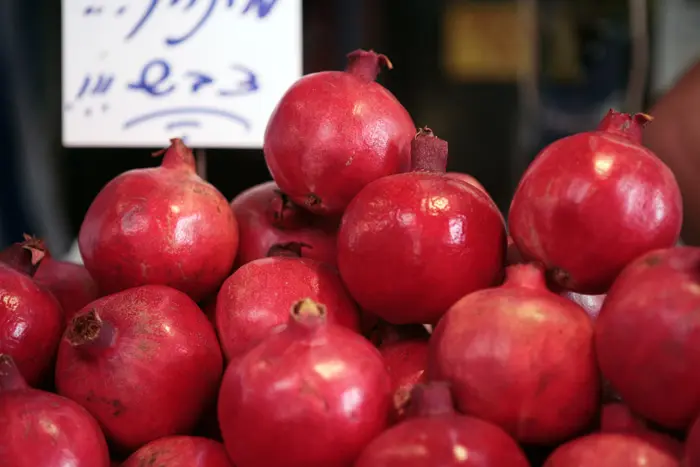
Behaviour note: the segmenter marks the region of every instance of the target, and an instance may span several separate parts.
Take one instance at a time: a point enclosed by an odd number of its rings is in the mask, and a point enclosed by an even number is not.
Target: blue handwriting
[[[96,80],[90,75],[86,75],[76,95],[76,100],[81,99],[85,94],[98,95],[102,95],[107,93],[111,87],[114,81],[114,76],[110,75],[101,75],[103,74],[97,76]]]
[[[148,62],[142,69],[138,79],[126,85],[129,89],[142,92],[154,97],[167,96],[176,90],[182,83],[176,80],[170,64],[165,59],[155,59]],[[217,89],[218,95],[228,97],[249,94],[259,90],[259,82],[256,74],[248,68],[240,65],[233,65],[232,69],[234,76],[228,80],[227,88]],[[190,69],[180,75],[187,81],[190,93],[197,94],[204,89],[217,84],[217,79],[209,73]]]
[[[218,4],[224,3],[223,8],[231,9],[238,4],[243,3],[235,0],[149,0],[147,7],[139,19],[126,36],[124,40],[128,41],[135,37],[147,24],[158,9],[169,7],[181,7],[183,12],[189,12],[197,3],[209,2],[205,10],[196,20],[192,26],[182,34],[178,36],[173,35],[165,38],[165,44],[168,46],[176,46],[185,42],[191,38],[204,27],[213,14]],[[239,14],[246,15],[250,13],[255,13],[258,19],[265,19],[271,12],[277,3],[277,0],[246,0],[246,4]]]

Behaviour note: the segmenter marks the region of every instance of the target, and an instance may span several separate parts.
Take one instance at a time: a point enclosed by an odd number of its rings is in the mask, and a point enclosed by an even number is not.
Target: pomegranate
[[[482,184],[474,177],[468,174],[457,172],[446,172],[446,176],[465,182],[475,187],[488,194],[488,193]]]
[[[385,428],[390,404],[390,380],[378,351],[362,336],[343,327],[329,324],[325,307],[307,299],[296,303],[292,308],[288,326],[270,335],[233,365],[228,366],[221,386],[218,409],[220,426],[228,453],[234,464],[247,467],[279,466],[292,467],[327,467],[351,465],[365,445]]]
[[[680,460],[683,455],[684,447],[681,442],[663,433],[656,432],[649,428],[644,420],[632,413],[626,405],[621,403],[608,403],[603,406],[601,413],[600,431],[604,433],[623,433],[636,436],[665,451]]]
[[[295,252],[287,248],[271,249],[272,256],[250,262],[240,268],[224,282],[217,297],[216,306],[216,322],[219,338],[226,358],[230,359],[240,355],[262,340],[274,327],[288,323],[290,306],[301,299],[310,298],[323,304],[328,312],[327,320],[331,323],[341,325],[358,332],[360,331],[360,317],[356,306],[346,291],[336,271],[328,265],[306,258],[286,256]]]
[[[370,333],[369,339],[379,348],[387,346],[398,342],[411,340],[426,341],[430,338],[430,334],[424,325],[417,324],[399,325],[392,324],[380,319],[379,318]]]
[[[682,220],[681,194],[673,173],[650,151],[641,145],[642,127],[651,118],[643,114],[629,115],[610,110],[595,131],[569,136],[546,147],[537,157],[524,174],[513,198],[509,214],[509,228],[516,245],[526,259],[542,261],[550,271],[552,280],[566,289],[585,294],[603,294],[618,274],[630,261],[651,250],[673,246],[679,236]]]
[[[73,401],[54,394],[29,388],[11,357],[5,354],[0,354],[0,464],[4,467],[110,467],[110,462],[106,441],[97,423],[87,411]]]
[[[340,274],[352,295],[361,307],[394,324],[417,323],[433,324],[438,321],[448,308],[465,294],[490,286],[501,279],[505,257],[506,237],[503,219],[494,202],[483,192],[470,185],[444,175],[447,155],[447,143],[433,135],[429,128],[418,131],[412,145],[413,172],[385,177],[369,184],[355,197],[343,216],[338,236],[338,263]]]
[[[523,258],[513,240],[511,236],[507,235],[507,240],[506,265],[511,265],[523,263],[527,262]]]
[[[688,434],[685,445],[684,467],[700,467],[700,417],[698,417],[692,426]]]
[[[69,321],[73,314],[92,301],[98,298],[99,294],[97,285],[85,267],[79,264],[58,260],[52,257],[41,240],[25,234],[25,244],[31,244],[36,251],[43,251],[43,256],[33,276],[35,282],[52,293],[60,304],[64,312],[66,321]]]
[[[700,365],[700,316],[696,312],[700,307],[700,247],[675,247],[651,252],[639,258],[626,267],[610,289],[596,323],[596,351],[601,370],[630,408],[636,413],[665,427],[673,429],[686,429],[700,412],[700,376],[696,370]]]
[[[608,433],[604,434],[594,434],[582,437],[569,442],[557,448],[547,460],[543,467],[679,467],[679,462],[674,456],[646,441],[632,435]]]
[[[298,243],[304,245],[303,256],[336,266],[336,237],[338,222],[332,218],[315,216],[309,212],[293,204],[286,195],[282,193],[274,182],[268,182],[253,187],[241,193],[230,203],[238,223],[240,238],[239,250],[236,262],[241,265],[266,256],[270,248],[275,244]]]
[[[69,325],[60,344],[56,372],[56,386],[59,393],[81,404],[99,421],[108,439],[121,450],[130,452],[157,438],[186,432],[193,428],[216,391],[222,373],[223,361],[214,330],[204,314],[186,294],[166,286],[150,285],[133,288],[98,299],[77,313]]]
[[[427,367],[429,334],[422,325],[407,325],[399,328],[410,328],[406,330],[394,328],[395,335],[385,335],[383,341],[379,344],[379,348],[392,381],[393,405],[391,415],[392,422],[397,422],[403,419],[405,415],[405,410],[412,388],[418,383],[425,381],[425,371]],[[405,337],[400,334],[404,333]]]
[[[178,467],[234,467],[227,455],[224,447],[221,443],[205,438],[189,436],[170,436],[153,441],[142,447],[130,456],[121,466],[126,467],[145,467],[149,466]]]
[[[364,450],[354,466],[359,467],[393,467],[456,466],[523,467],[530,467],[527,459],[515,441],[499,427],[490,423],[473,417],[457,414],[454,410],[449,388],[446,384],[434,382],[428,385],[418,385],[412,390],[409,411],[409,419],[383,433],[372,441]]]
[[[570,301],[546,289],[543,269],[533,264],[508,266],[504,285],[470,294],[453,305],[436,327],[430,341],[429,374],[431,379],[448,380],[453,386],[453,393],[460,411],[498,424],[523,443],[548,444],[566,440],[588,426],[597,412],[601,384],[593,349],[593,325],[582,309]]]
[[[416,127],[407,111],[390,92],[375,81],[382,65],[392,67],[386,56],[369,51],[358,50],[348,55],[348,66],[344,72],[330,71],[311,74],[300,78],[284,95],[271,115],[264,137],[264,154],[271,175],[280,188],[293,202],[315,213],[327,215],[341,214],[352,199],[367,183],[384,176],[407,170],[410,162],[410,142]]]
[[[238,245],[238,229],[236,221],[226,199],[217,189],[200,178],[195,171],[195,162],[191,151],[180,139],[172,139],[169,149],[154,153],[155,157],[165,153],[160,167],[132,170],[119,175],[107,184],[94,199],[86,214],[79,233],[79,247],[85,266],[104,293],[112,293],[136,286],[151,284],[167,285],[182,291],[198,301],[214,292],[231,271]]]
[[[52,294],[35,283],[31,276],[36,273],[44,257],[45,253],[40,242],[32,238],[20,243],[16,243],[0,253],[0,353],[10,355],[20,370],[25,380],[32,386],[39,384],[51,368],[64,325],[63,312],[57,300]]]

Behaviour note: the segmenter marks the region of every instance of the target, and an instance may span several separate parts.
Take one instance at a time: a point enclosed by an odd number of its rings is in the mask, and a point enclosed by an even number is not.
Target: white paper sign
[[[268,118],[282,95],[302,74],[302,19],[301,0],[63,0],[62,86],[63,92],[63,145],[71,147],[166,147],[171,137],[182,137],[192,147],[261,148]]]

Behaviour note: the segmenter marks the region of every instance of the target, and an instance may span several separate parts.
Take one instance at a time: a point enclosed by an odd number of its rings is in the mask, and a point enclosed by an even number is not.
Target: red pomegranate
[[[482,184],[474,177],[468,174],[457,172],[446,172],[446,176],[465,182],[475,187],[488,194],[488,193]]]
[[[527,262],[523,258],[513,240],[509,234],[507,237],[507,241],[506,264],[509,265],[513,265]]]
[[[206,438],[189,436],[171,436],[158,439],[142,447],[130,456],[120,467],[234,467],[228,458],[224,446],[220,443]]]
[[[240,238],[240,243],[236,263],[242,265],[257,259],[266,257],[270,248],[277,244],[298,243],[304,245],[303,256],[336,266],[336,235],[339,222],[334,218],[316,216],[292,203],[287,196],[280,191],[274,182],[268,182],[253,187],[241,193],[230,203],[238,223]]]
[[[236,221],[226,199],[217,189],[200,178],[195,171],[195,162],[191,151],[180,139],[173,139],[169,148],[153,155],[165,154],[160,167],[132,170],[119,175],[105,186],[93,201],[87,212],[79,233],[79,247],[85,266],[104,293],[111,293],[142,285],[153,284],[167,285],[182,291],[199,301],[214,292],[231,271],[238,245],[238,230]]]
[[[700,247],[676,247],[651,252],[639,258],[626,267],[610,289],[596,323],[596,351],[600,367],[603,373],[631,409],[646,418],[672,429],[685,429],[693,422],[700,409],[700,375],[696,370],[700,365],[700,317],[696,312],[700,307]]]
[[[499,427],[490,423],[473,417],[457,414],[454,409],[448,385],[435,382],[428,385],[417,385],[410,394],[409,419],[384,432],[372,441],[362,452],[354,467],[423,467],[428,466],[453,467],[530,467],[527,459],[515,441]]]
[[[523,443],[548,444],[566,440],[588,426],[597,412],[600,388],[600,380],[593,349],[593,325],[582,309],[570,301],[547,290],[542,269],[534,265],[515,265],[507,268],[505,285],[469,294],[452,306],[437,326],[431,338],[429,360],[429,374],[431,379],[445,380],[451,383],[458,408],[463,412],[498,424]]]
[[[51,368],[64,325],[64,317],[63,312],[56,298],[48,291],[36,284],[32,278],[43,260],[45,252],[41,243],[32,238],[20,243],[16,243],[0,253],[0,354],[6,354],[11,356],[27,382],[33,386],[37,385]]]
[[[98,298],[99,294],[97,285],[85,267],[79,264],[58,260],[52,257],[41,240],[25,234],[25,244],[30,244],[38,251],[43,251],[43,256],[33,276],[35,282],[52,293],[63,309],[66,321],[69,321],[73,314],[89,303]]]
[[[688,433],[685,444],[685,454],[683,467],[700,467],[700,417],[698,417],[692,426]]]
[[[110,467],[110,462],[106,441],[97,423],[88,412],[73,401],[60,396],[28,387],[11,357],[5,354],[0,354],[0,464],[4,467]]]
[[[233,365],[228,366],[220,390],[218,412],[222,434],[229,456],[235,465],[250,467],[276,466],[295,467],[317,467],[350,466],[365,446],[386,427],[390,402],[390,380],[378,351],[362,336],[343,327],[327,324],[325,308],[309,299],[293,305],[289,324],[277,333],[273,333]]]
[[[657,432],[648,427],[645,421],[635,414],[623,403],[608,403],[603,406],[601,411],[600,432],[607,433],[621,433],[633,435],[639,437],[674,456],[679,460],[683,455],[684,447],[682,443],[668,435]]]
[[[354,299],[365,309],[392,323],[435,323],[453,303],[466,294],[490,286],[501,279],[505,257],[506,235],[502,216],[489,196],[472,186],[444,175],[447,153],[447,143],[433,135],[429,129],[419,130],[413,142],[413,172],[385,177],[368,184],[353,200],[343,216],[338,236],[338,263],[340,274]]]
[[[108,439],[121,450],[130,452],[154,440],[165,436],[184,433],[193,428],[210,400],[215,396],[222,372],[223,361],[214,330],[204,314],[186,294],[166,286],[150,285],[134,288],[98,299],[77,313],[69,325],[60,344],[56,372],[56,385],[59,393],[81,404],[99,421]]]
[[[585,294],[603,294],[618,274],[630,261],[651,250],[673,246],[678,238],[682,221],[681,195],[673,173],[653,153],[641,145],[642,126],[651,118],[641,113],[633,116],[611,110],[601,122],[597,130],[566,137],[550,145],[540,153],[524,174],[513,198],[509,214],[509,231],[525,259],[541,261],[550,270],[552,279],[566,289]]]
[[[557,448],[547,460],[543,467],[680,467],[678,460],[665,451],[642,439],[631,435],[606,433],[608,434],[594,434],[582,437],[569,442]]]
[[[410,142],[415,132],[415,126],[408,112],[390,92],[375,81],[382,65],[392,66],[386,56],[369,51],[358,50],[348,55],[348,66],[344,72],[330,71],[311,74],[300,78],[284,95],[271,115],[264,138],[264,155],[272,176],[281,189],[297,204],[319,214],[341,214],[350,201],[367,183],[384,176],[407,170],[410,162]]]
[[[426,371],[428,360],[428,341],[430,336],[422,325],[407,325],[400,328],[416,328],[415,335],[411,335],[411,331],[396,330],[396,340],[388,336],[378,345],[392,382],[393,405],[391,415],[392,422],[398,422],[404,418],[406,406],[410,398],[411,391],[416,384],[426,381]],[[400,336],[400,332],[404,332],[405,337]]]
[[[327,319],[330,323],[342,325],[354,331],[360,332],[360,319],[356,305],[347,293],[336,271],[328,265],[306,258],[281,256],[279,251],[273,252],[274,256],[253,261],[244,265],[226,280],[222,286],[216,300],[216,325],[222,348],[227,359],[233,358],[242,354],[259,342],[273,329],[288,322],[290,307],[301,299],[309,298],[324,305],[328,313]]]

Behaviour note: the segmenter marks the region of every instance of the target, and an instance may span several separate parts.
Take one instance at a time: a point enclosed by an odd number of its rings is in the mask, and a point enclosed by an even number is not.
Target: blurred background
[[[488,190],[504,211],[518,179],[535,154],[545,145],[562,136],[592,128],[610,106],[631,112],[647,109],[697,58],[700,48],[700,0],[304,0],[304,73],[344,67],[346,53],[357,48],[372,48],[389,56],[395,67],[378,78],[403,103],[419,126],[428,125],[450,144],[450,170],[472,173]],[[150,157],[151,149],[62,148],[61,141],[61,4],[60,0],[1,0],[0,5],[0,94],[3,104],[0,110],[0,243],[4,245],[19,240],[24,231],[44,237],[57,257],[70,249],[91,200],[106,182],[127,169],[156,165],[159,161]],[[260,150],[208,150],[208,179],[230,199],[247,187],[270,179]]]

